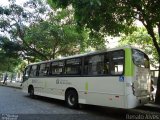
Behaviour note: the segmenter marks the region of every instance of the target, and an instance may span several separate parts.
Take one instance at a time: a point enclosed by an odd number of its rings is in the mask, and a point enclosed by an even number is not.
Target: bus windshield
[[[132,52],[133,61],[136,66],[145,68],[149,68],[149,59],[147,55],[141,51],[139,50],[133,49]]]

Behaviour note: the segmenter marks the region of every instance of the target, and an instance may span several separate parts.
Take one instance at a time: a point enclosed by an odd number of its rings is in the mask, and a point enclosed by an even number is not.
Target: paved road
[[[0,87],[0,120],[5,120],[5,118],[14,118],[15,120],[24,119],[28,120],[31,119],[35,119],[39,120],[40,119],[45,120],[51,119],[62,120],[91,120],[102,120],[110,119],[112,120],[121,119],[125,119],[128,115],[137,113],[138,114],[144,114],[145,111],[148,114],[157,114],[157,110],[149,110],[144,107],[136,109],[128,110],[120,109],[116,109],[104,107],[92,106],[86,106],[80,109],[76,110],[70,109],[65,106],[64,101],[57,100],[43,97],[36,97],[35,99],[31,99],[28,95],[24,93],[19,89],[1,86]]]

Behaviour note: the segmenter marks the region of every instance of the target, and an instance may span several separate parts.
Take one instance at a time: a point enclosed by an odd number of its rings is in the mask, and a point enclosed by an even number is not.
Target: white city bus
[[[139,50],[128,46],[104,51],[100,51],[79,55],[58,59],[31,64],[27,66],[24,72],[23,83],[22,87],[24,92],[27,92],[32,97],[35,95],[43,96],[58,99],[65,100],[69,108],[76,108],[80,102],[80,104],[88,104],[95,105],[112,107],[121,108],[133,108],[148,103],[150,98],[150,83],[151,79],[149,67],[149,60],[146,54]]]

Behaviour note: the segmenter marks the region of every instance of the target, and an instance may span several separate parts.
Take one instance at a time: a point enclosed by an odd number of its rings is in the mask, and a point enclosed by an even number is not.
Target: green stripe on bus
[[[88,92],[88,82],[86,82],[85,85],[85,91]]]
[[[134,72],[134,66],[132,58],[132,53],[131,48],[126,48],[125,51],[125,76],[133,76]]]

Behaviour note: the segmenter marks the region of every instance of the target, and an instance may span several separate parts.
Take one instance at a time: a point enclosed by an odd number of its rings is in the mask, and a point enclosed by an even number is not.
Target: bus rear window
[[[145,68],[149,68],[149,60],[148,56],[144,53],[138,50],[134,49],[133,48],[132,53],[133,61],[136,66]]]

